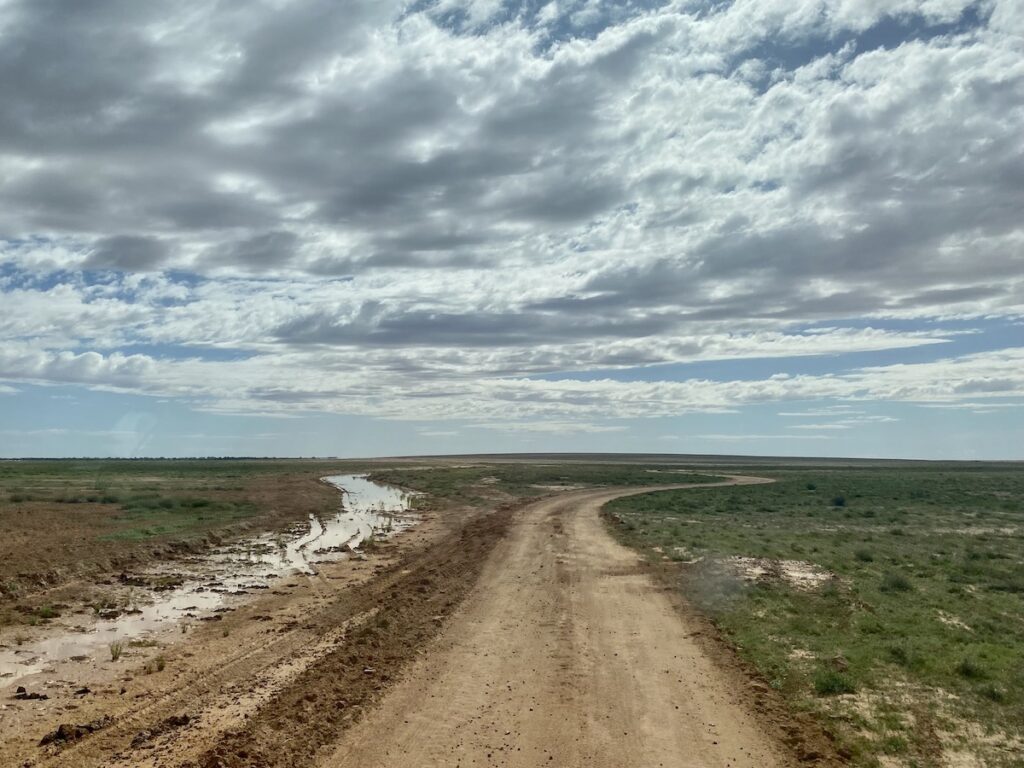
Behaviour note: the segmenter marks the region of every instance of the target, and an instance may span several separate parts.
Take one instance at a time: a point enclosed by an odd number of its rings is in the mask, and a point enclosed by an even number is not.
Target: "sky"
[[[147,0],[0,0],[0,456],[357,456],[519,451],[591,451],[965,459],[1024,459],[1024,0],[556,0],[549,2],[498,0]]]

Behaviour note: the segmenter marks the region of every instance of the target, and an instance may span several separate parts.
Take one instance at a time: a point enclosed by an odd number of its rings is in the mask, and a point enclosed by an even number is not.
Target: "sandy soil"
[[[496,551],[472,595],[431,650],[371,713],[319,764],[324,767],[445,766],[495,765],[508,766],[773,766],[788,765],[791,758],[749,713],[749,689],[741,689],[709,660],[693,636],[695,632],[645,570],[636,554],[614,542],[598,518],[599,507],[623,491],[575,492],[528,506]]]
[[[597,516],[601,505],[617,496],[655,488],[567,492],[517,508],[501,507],[488,515],[453,509],[434,516],[366,561],[325,566],[316,578],[296,577],[218,622],[209,623],[163,649],[167,669],[149,674],[141,672],[155,650],[69,680],[46,701],[4,701],[0,766],[166,766],[220,767],[451,766],[789,766],[795,762],[793,742],[762,708],[767,689],[722,662],[723,649],[709,650],[707,624],[681,610],[674,592],[661,584],[636,554],[613,541]],[[39,746],[39,739],[61,724],[98,726],[72,741]],[[87,695],[73,693],[82,684],[91,688]],[[762,482],[756,478],[737,478],[732,482]]]
[[[314,578],[299,574],[274,584],[274,589],[217,621],[195,624],[186,634],[163,636],[160,647],[128,649],[122,659],[94,664],[62,664],[48,676],[37,676],[24,683],[30,692],[47,694],[47,700],[17,700],[12,685],[0,687],[0,766],[177,766],[195,758],[265,712],[305,718],[301,710],[282,705],[282,699],[305,673],[314,675],[338,653],[362,653],[368,662],[377,654],[389,652],[391,641],[408,643],[410,638],[382,637],[367,649],[359,643],[377,632],[380,619],[402,608],[405,595],[417,600],[441,562],[450,562],[454,550],[482,560],[487,553],[480,551],[501,537],[500,529],[474,532],[473,541],[463,540],[475,517],[467,510],[448,509],[445,515],[427,512],[421,525],[378,547],[367,560],[325,564]],[[97,731],[72,742],[40,746],[39,741],[61,725],[101,724]],[[364,664],[355,665],[363,679],[348,692],[364,695],[382,687],[387,665],[380,663],[381,675],[363,675]],[[158,655],[166,659],[162,672],[147,672]],[[169,719],[188,715],[189,723],[169,728]],[[303,695],[315,694],[316,685],[298,683]],[[455,579],[465,564],[459,560],[447,578]],[[438,578],[440,598],[449,603],[444,582]],[[446,607],[422,605],[433,610],[426,621]],[[336,681],[317,681],[331,687]],[[470,572],[466,587],[474,581]]]

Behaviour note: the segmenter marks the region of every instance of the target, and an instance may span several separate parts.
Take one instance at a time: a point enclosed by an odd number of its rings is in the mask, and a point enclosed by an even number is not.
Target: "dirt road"
[[[638,556],[610,538],[598,516],[602,504],[617,496],[673,487],[573,491],[515,508],[435,515],[366,562],[326,564],[315,579],[298,575],[219,621],[195,628],[166,649],[134,649],[135,659],[97,666],[93,677],[51,681],[48,700],[8,702],[0,713],[8,732],[0,743],[0,765],[51,767],[247,768],[430,766],[763,767],[791,765],[791,754],[752,717],[750,683],[711,662],[699,637],[700,619],[686,619]],[[96,726],[41,747],[39,738],[68,722]],[[154,673],[149,666],[156,651],[167,667]],[[736,477],[729,484],[770,481]]]
[[[574,492],[528,506],[490,558],[475,589],[430,650],[372,712],[342,738],[336,750],[319,761],[322,768],[406,766],[575,766],[758,767],[788,765],[791,759],[749,714],[749,693],[711,664],[692,635],[694,631],[644,569],[637,555],[612,540],[598,517],[601,505],[618,496],[647,490]],[[735,478],[729,484],[767,482],[757,478]]]

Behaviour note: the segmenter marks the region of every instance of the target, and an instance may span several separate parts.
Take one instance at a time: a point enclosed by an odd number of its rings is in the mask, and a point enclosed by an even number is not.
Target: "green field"
[[[679,564],[667,570],[691,602],[714,619],[744,656],[796,707],[813,711],[858,765],[937,766],[939,759],[976,758],[981,765],[1024,766],[1024,516],[1024,472],[1017,468],[956,470],[908,467],[887,469],[755,471],[778,479],[774,485],[653,493],[619,499],[606,507],[605,514],[616,535],[657,562]]]
[[[319,482],[321,475],[366,466],[339,462],[251,460],[25,460],[0,462],[0,589],[0,624],[39,616],[41,608],[32,601],[32,595],[84,576],[106,573],[248,531],[281,529],[312,514],[329,514],[338,508],[338,491]]]
[[[436,497],[473,504],[485,503],[496,492],[515,498],[537,497],[565,487],[600,487],[658,485],[676,483],[704,483],[722,480],[719,476],[682,470],[678,465],[563,463],[492,463],[466,466],[380,469],[372,472],[372,479],[428,493]]]
[[[679,475],[675,467],[613,466],[601,464],[498,464],[387,469],[378,462],[333,460],[188,459],[100,460],[0,460],[0,601],[0,624],[50,618],[50,603],[34,596],[79,578],[114,572],[157,558],[171,556],[234,535],[260,530],[280,530],[309,516],[336,512],[339,502],[337,490],[318,481],[323,475],[370,472],[374,479],[425,492],[419,503],[440,508],[450,503],[479,507],[552,492],[558,488],[576,485],[628,485],[702,481],[703,476]]]
[[[618,499],[604,509],[609,526],[622,541],[641,550],[686,597],[720,627],[729,641],[793,707],[813,713],[857,766],[1024,765],[1024,470],[1013,465],[864,464],[846,467],[793,464],[717,467],[706,464],[691,472],[672,464],[572,462],[553,459],[526,463],[470,461],[463,464],[381,466],[370,462],[241,460],[37,461],[0,462],[0,522],[6,535],[0,545],[0,621],[48,620],[47,607],[31,599],[32,591],[81,574],[109,572],[130,557],[147,558],[172,553],[158,547],[241,529],[270,528],[337,508],[337,492],[317,481],[322,475],[366,471],[376,480],[424,492],[423,505],[443,509],[450,505],[489,508],[570,488],[716,482],[723,472],[770,476],[775,484],[648,493]]]

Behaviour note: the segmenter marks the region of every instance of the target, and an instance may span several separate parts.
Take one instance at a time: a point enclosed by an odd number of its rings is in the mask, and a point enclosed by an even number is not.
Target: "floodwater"
[[[119,594],[120,607],[96,615],[92,613],[70,614],[38,640],[0,647],[0,686],[9,685],[61,661],[109,657],[111,643],[137,641],[188,622],[210,620],[250,596],[271,588],[276,579],[298,573],[315,575],[318,564],[353,556],[367,537],[384,538],[405,530],[417,522],[411,511],[412,494],[395,487],[376,484],[359,475],[333,475],[322,479],[342,491],[340,512],[326,519],[315,517],[283,534],[263,534],[205,554],[158,565],[150,570],[116,582],[111,588]],[[161,590],[152,588],[154,580],[165,585]],[[131,586],[138,579],[140,586]]]

